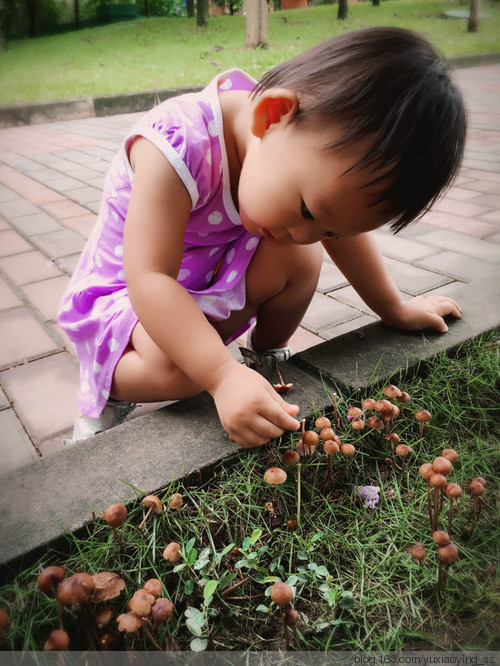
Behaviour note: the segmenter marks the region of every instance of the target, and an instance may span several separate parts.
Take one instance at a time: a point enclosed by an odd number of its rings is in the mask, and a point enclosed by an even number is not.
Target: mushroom
[[[157,599],[161,597],[163,590],[163,584],[161,580],[152,578],[144,582],[143,589],[147,592],[152,595]]]
[[[321,416],[316,419],[315,423],[315,427],[319,429],[320,431],[326,428],[331,428],[331,421],[325,416]]]
[[[285,482],[287,478],[286,472],[280,468],[276,467],[270,467],[264,474],[264,481],[274,486],[274,500],[277,507],[279,507],[279,503],[277,491],[277,486]]]
[[[318,433],[312,430],[302,431],[302,439],[303,447],[308,451],[309,457],[313,454],[316,447],[319,444],[320,440]]]
[[[118,533],[116,528],[121,526],[126,521],[128,514],[126,507],[120,503],[114,503],[109,505],[102,516],[106,522],[112,529],[115,538],[121,547],[122,545],[122,541]]]
[[[460,485],[456,483],[448,483],[445,489],[445,493],[448,498],[450,502],[449,506],[448,519],[448,532],[451,533],[453,513],[453,508],[454,500],[458,498],[462,495],[462,489]]]
[[[293,383],[285,383],[281,373],[278,366],[278,362],[277,361],[275,365],[280,382],[279,384],[273,384],[274,389],[281,394],[288,393],[293,387]]]
[[[156,599],[151,609],[151,617],[155,623],[163,622],[169,618],[173,615],[174,607],[172,603],[169,599],[160,597]]]
[[[400,398],[402,394],[401,390],[396,386],[392,384],[388,384],[382,391],[385,396],[392,400]]]
[[[39,590],[47,594],[51,591],[55,593],[59,585],[65,576],[65,572],[63,568],[59,566],[49,566],[42,570],[37,579],[37,585]]]
[[[431,464],[427,463],[423,463],[419,469],[419,475],[427,481],[427,498],[428,512],[431,530],[433,525],[433,518],[431,497],[431,493],[430,478],[434,472]]]
[[[368,424],[372,429],[379,430],[383,430],[385,426],[382,418],[375,416],[370,416],[368,419]]]
[[[344,456],[344,466],[342,474],[342,479],[344,478],[347,468],[348,458],[354,456],[356,449],[352,444],[346,443],[342,444],[340,448],[342,453]]]
[[[411,397],[410,396],[407,392],[403,391],[402,391],[400,397],[399,395],[398,400],[400,403],[400,410],[401,414],[403,410],[403,405],[410,401]]]
[[[433,460],[432,465],[433,468],[436,472],[445,476],[451,472],[453,468],[452,464],[449,459],[443,456],[438,456]]]
[[[58,589],[57,598],[60,604],[67,606],[78,604],[87,603],[91,598],[95,588],[95,584],[91,575],[84,573],[77,573],[61,582]]]
[[[300,456],[296,450],[287,450],[282,456],[282,462],[287,465],[294,466],[298,463],[300,462]]]
[[[298,644],[297,628],[296,628],[299,618],[299,613],[295,609],[291,608],[285,612],[284,617],[284,621],[286,626],[291,626],[294,634],[295,643]]]
[[[375,400],[372,398],[367,398],[362,401],[362,408],[365,410],[373,411],[375,408]]]
[[[353,419],[360,418],[363,416],[363,412],[360,408],[356,407],[350,407],[347,412],[348,417],[350,417]]]
[[[439,546],[443,546],[448,545],[451,541],[451,539],[448,533],[441,530],[435,530],[432,535],[432,537],[435,543]]]
[[[446,448],[442,450],[442,456],[447,459],[451,462],[455,462],[458,460],[458,456],[457,452],[453,449],[449,448]]]
[[[427,553],[422,544],[416,544],[410,548],[410,552],[411,556],[421,564],[422,562],[425,558]]]
[[[174,509],[179,509],[183,504],[183,498],[182,494],[178,493],[174,493],[171,498],[169,504],[169,508]]]
[[[286,622],[285,619],[285,613],[283,607],[291,603],[293,596],[293,589],[286,583],[280,581],[273,584],[270,589],[270,596],[273,602],[275,602],[280,608],[286,645],[286,649],[289,650],[289,640]]]
[[[116,620],[119,632],[131,633],[135,633],[142,625],[142,618],[135,613],[131,611],[120,615],[119,615]]]
[[[156,514],[161,514],[163,509],[163,505],[160,499],[155,495],[147,495],[141,502],[144,507],[148,509],[148,510],[142,521],[139,526],[139,530],[142,530],[143,525],[144,525],[153,510]]]
[[[469,483],[469,490],[473,496],[473,505],[471,519],[471,524],[469,528],[470,534],[474,531],[476,524],[478,518],[480,513],[481,507],[481,496],[484,494],[485,490],[486,481],[481,477],[476,477]]]
[[[443,474],[433,471],[429,479],[429,483],[434,489],[434,508],[431,527],[431,530],[434,531],[437,529],[437,523],[438,515],[440,507],[440,503],[441,495],[443,491],[447,484],[446,478]]]
[[[289,531],[293,531],[297,529],[298,527],[298,521],[295,519],[288,519],[286,522],[286,526]]]
[[[337,441],[331,440],[326,440],[323,444],[323,449],[327,454],[328,464],[327,471],[325,477],[325,483],[329,481],[332,475],[332,470],[333,454],[340,452],[340,447]]]
[[[438,547],[439,568],[438,577],[438,586],[443,586],[447,580],[449,567],[452,564],[458,559],[459,554],[457,546],[451,541],[448,543]]]
[[[415,417],[417,421],[419,421],[419,436],[420,440],[423,437],[425,425],[429,423],[432,417],[428,411],[424,409],[421,409],[416,412]]]
[[[8,613],[4,608],[0,608],[0,632],[1,644],[5,647],[0,647],[0,651],[1,650],[11,651],[12,649],[7,639],[6,633],[11,623]]]
[[[164,559],[173,563],[177,562],[180,558],[181,554],[181,546],[176,542],[172,542],[167,545],[163,552]]]
[[[135,592],[130,600],[128,607],[130,611],[131,611],[142,617],[148,616],[151,610],[151,607],[155,601],[155,597],[144,589],[140,589]]]
[[[113,618],[113,610],[107,605],[100,608],[96,613],[94,617],[94,621],[98,629],[101,629],[110,623]]]
[[[69,645],[70,641],[69,636],[66,631],[61,629],[57,629],[52,631],[44,646],[44,651],[62,651],[67,649]]]
[[[396,455],[401,457],[403,459],[401,462],[401,471],[404,471],[405,466],[404,459],[407,455],[413,451],[413,449],[409,446],[403,443],[400,443],[396,446],[395,451]]]
[[[331,427],[326,427],[320,430],[320,438],[323,442],[327,440],[332,440],[337,438],[337,437],[334,431]]]
[[[351,422],[351,428],[356,431],[357,431],[358,435],[358,438],[360,435],[360,431],[365,428],[365,424],[363,420],[363,419],[356,417]]]

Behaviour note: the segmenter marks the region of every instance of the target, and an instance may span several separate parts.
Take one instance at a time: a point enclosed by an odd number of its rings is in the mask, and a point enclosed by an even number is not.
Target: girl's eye
[[[333,238],[336,240],[340,239],[339,238],[339,236],[330,231],[327,231],[325,234],[325,236],[329,238]]]
[[[314,220],[314,218],[310,211],[308,209],[304,202],[302,202],[301,213],[302,217],[306,219],[313,220]]]

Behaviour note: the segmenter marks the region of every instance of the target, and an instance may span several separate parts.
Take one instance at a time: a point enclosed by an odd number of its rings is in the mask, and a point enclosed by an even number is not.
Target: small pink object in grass
[[[362,486],[360,487],[355,487],[354,492],[356,496],[363,500],[364,506],[373,510],[379,502],[380,498],[379,496],[380,488],[379,486]]]

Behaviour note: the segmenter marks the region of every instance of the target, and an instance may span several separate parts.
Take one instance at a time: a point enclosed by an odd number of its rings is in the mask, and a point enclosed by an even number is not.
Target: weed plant
[[[500,6],[497,0],[483,0],[482,9],[491,18],[481,19],[478,33],[468,33],[466,19],[443,19],[446,10],[467,8],[455,0],[387,0],[375,8],[370,1],[350,4],[348,19],[337,21],[338,5],[326,5],[300,10],[269,12],[269,49],[245,49],[245,16],[227,16],[211,17],[207,29],[197,29],[193,18],[152,18],[82,30],[76,32],[6,43],[6,50],[0,50],[0,104],[47,100],[206,84],[219,72],[234,67],[240,67],[256,78],[273,66],[336,34],[372,26],[386,25],[412,29],[424,35],[448,57],[469,54],[500,52]]]
[[[500,455],[500,344],[496,336],[486,336],[463,345],[450,356],[438,354],[412,378],[396,377],[393,381],[412,396],[392,428],[414,450],[403,459],[392,452],[383,432],[366,427],[356,432],[347,424],[346,411],[367,397],[382,398],[383,385],[372,387],[368,395],[338,395],[336,400],[342,441],[354,444],[356,451],[344,471],[344,456],[335,454],[332,479],[325,485],[326,458],[321,445],[301,462],[301,527],[290,530],[285,524],[296,517],[298,468],[283,465],[282,452],[297,445],[297,434],[284,436],[263,448],[242,453],[236,463],[222,464],[206,482],[173,483],[159,494],[166,506],[160,515],[152,514],[139,531],[144,509],[139,501],[129,508],[128,519],[119,529],[122,547],[101,518],[90,524],[84,538],[68,534],[67,552],[48,550],[35,565],[17,575],[0,589],[0,607],[8,612],[11,623],[4,637],[5,646],[20,650],[41,650],[51,631],[64,623],[72,650],[89,649],[88,633],[82,626],[82,610],[77,605],[64,610],[62,618],[54,596],[37,590],[37,577],[48,564],[64,566],[66,575],[112,571],[124,579],[125,591],[109,602],[114,618],[102,631],[112,636],[114,650],[133,649],[264,651],[286,649],[280,610],[268,595],[274,581],[286,582],[294,589],[293,606],[300,614],[294,632],[286,628],[291,649],[305,651],[352,650],[359,651],[499,649],[500,604],[498,502]],[[420,464],[431,462],[445,448],[453,448],[459,455],[447,480],[462,485],[464,495],[456,501],[451,536],[459,550],[459,560],[451,566],[446,583],[438,585],[437,547],[432,538],[427,513],[426,483],[419,474]],[[125,635],[118,632],[115,618],[126,610],[127,601],[150,577],[163,581],[163,596],[172,600],[175,610],[169,621],[152,627],[153,639],[142,631]],[[475,475],[487,480],[478,523],[471,531],[472,498],[467,487]],[[279,506],[274,502],[274,489],[263,480],[264,471],[273,466],[285,468],[289,478],[278,488]],[[365,507],[355,489],[367,485],[380,487],[380,502],[372,509]],[[182,557],[174,564],[161,557],[168,542],[179,542]],[[433,416],[422,438],[414,414],[422,407]],[[428,554],[421,564],[408,553],[415,543],[422,543]],[[176,510],[167,507],[173,493],[182,493],[183,506]],[[446,531],[448,505],[444,502],[437,527]],[[315,414],[311,414],[306,427],[314,429]]]

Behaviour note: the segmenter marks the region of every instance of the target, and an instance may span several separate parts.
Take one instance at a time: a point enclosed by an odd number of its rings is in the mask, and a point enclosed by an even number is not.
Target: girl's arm
[[[369,232],[353,237],[323,240],[323,244],[329,255],[367,305],[378,314],[385,323],[398,328],[410,330],[420,330],[430,327],[445,333],[448,329],[443,317],[449,315],[460,317],[460,306],[451,298],[434,295],[427,297],[418,296],[408,301],[404,301],[384,262],[381,253]]]
[[[297,429],[300,423],[290,415],[299,409],[285,402],[259,374],[240,364],[235,360],[192,297],[176,280],[183,255],[184,235],[191,208],[191,200],[182,182],[170,164],[157,148],[143,137],[132,144],[130,156],[135,175],[124,231],[124,266],[130,300],[144,329],[171,361],[202,389],[209,391],[214,398],[222,424],[232,439],[245,448],[260,445],[282,434],[285,429]]]

